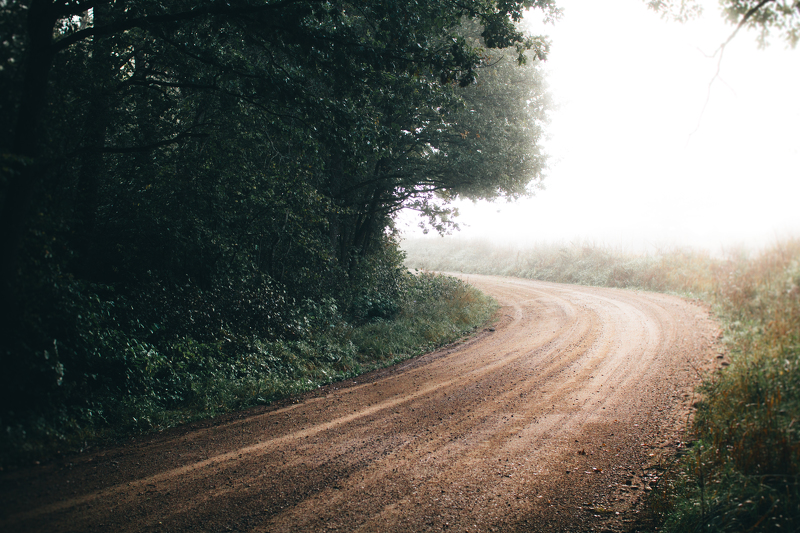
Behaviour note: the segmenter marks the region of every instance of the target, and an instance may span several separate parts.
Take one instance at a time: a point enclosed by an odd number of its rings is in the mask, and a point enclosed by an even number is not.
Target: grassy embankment
[[[130,346],[113,352],[118,359],[124,359],[130,369],[132,385],[123,392],[111,385],[97,385],[81,403],[62,404],[41,412],[18,418],[14,424],[5,423],[0,441],[0,466],[42,459],[52,454],[80,450],[110,439],[154,431],[186,422],[269,402],[392,364],[451,342],[471,332],[490,318],[496,309],[496,303],[460,280],[432,274],[406,275],[400,280],[398,310],[391,319],[374,319],[354,325],[344,319],[334,304],[305,302],[293,327],[298,333],[293,340],[233,339],[243,345],[234,350],[233,342],[210,344],[184,338],[160,350],[153,346],[146,350],[137,350]],[[112,336],[117,332],[97,330],[96,337]]]
[[[706,377],[701,387],[705,399],[698,409],[691,430],[695,443],[668,469],[651,501],[659,531],[681,532],[698,531],[800,531],[800,240],[789,240],[757,254],[735,253],[719,259],[702,252],[676,251],[642,255],[589,246],[544,246],[526,249],[498,246],[482,242],[434,241],[412,241],[404,244],[411,268],[505,275],[559,282],[671,292],[704,299],[712,305],[723,326],[724,340],[732,363],[722,371]]]

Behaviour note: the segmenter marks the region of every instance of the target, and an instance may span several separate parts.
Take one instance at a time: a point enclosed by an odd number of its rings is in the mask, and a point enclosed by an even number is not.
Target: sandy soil
[[[623,531],[634,526],[645,493],[658,482],[659,465],[673,456],[681,443],[699,375],[722,363],[716,349],[718,331],[705,306],[666,295],[469,275],[467,281],[496,297],[502,306],[497,323],[468,340],[394,367],[330,386],[294,400],[164,432],[120,446],[3,474],[0,478],[0,531],[251,531],[256,532],[335,531]]]

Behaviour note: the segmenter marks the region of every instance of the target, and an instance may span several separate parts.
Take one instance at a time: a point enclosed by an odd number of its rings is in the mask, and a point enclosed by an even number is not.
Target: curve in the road
[[[716,328],[703,305],[666,295],[469,275],[468,281],[498,299],[502,306],[497,324],[471,339],[396,367],[323,388],[288,405],[253,410],[225,420],[190,426],[124,446],[33,469],[7,473],[0,478],[0,526],[9,531],[427,531],[452,529],[463,531],[584,531],[634,520],[644,493],[657,481],[659,461],[672,455],[682,436],[699,373],[714,368]]]

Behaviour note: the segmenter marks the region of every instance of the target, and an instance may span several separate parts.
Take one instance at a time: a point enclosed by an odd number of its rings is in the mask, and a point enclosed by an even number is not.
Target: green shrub
[[[150,276],[137,291],[124,295],[113,286],[80,281],[51,269],[42,288],[42,303],[28,308],[33,315],[23,322],[32,329],[19,339],[48,338],[33,360],[20,359],[4,378],[6,401],[0,414],[0,463],[5,464],[78,449],[106,440],[153,430],[286,397],[430,350],[453,340],[487,320],[494,309],[491,301],[459,280],[425,274],[415,276],[397,265],[389,251],[381,258],[363,263],[356,286],[368,286],[351,300],[383,298],[382,311],[346,314],[332,297],[294,302],[279,285],[255,274],[205,291],[189,280],[179,284]]]

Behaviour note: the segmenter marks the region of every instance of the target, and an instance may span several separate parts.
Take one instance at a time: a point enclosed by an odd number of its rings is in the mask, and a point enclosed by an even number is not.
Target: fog
[[[533,31],[550,34],[554,45],[545,69],[556,106],[544,145],[551,158],[544,188],[532,198],[513,203],[459,202],[460,238],[485,238],[523,243],[576,241],[636,248],[694,246],[712,250],[739,245],[758,247],[800,232],[800,50],[788,50],[777,38],[767,50],[758,50],[754,33],[742,32],[727,46],[721,63],[712,54],[734,29],[720,18],[715,2],[709,4],[702,19],[685,24],[667,21],[646,8],[644,0],[618,0],[612,4],[588,0],[560,0],[566,14],[552,27],[529,20]],[[398,221],[406,237],[421,236],[415,214],[404,213]]]

